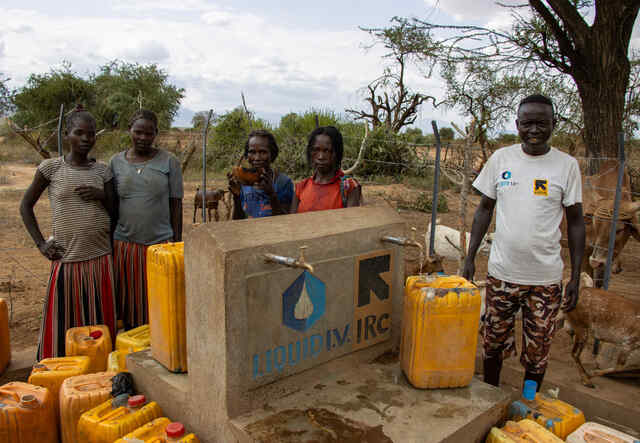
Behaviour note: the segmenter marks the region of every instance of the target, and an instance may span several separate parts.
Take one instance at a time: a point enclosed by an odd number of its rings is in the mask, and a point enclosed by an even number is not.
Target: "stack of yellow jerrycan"
[[[0,298],[0,375],[4,372],[11,359],[10,341],[8,308],[5,300]]]
[[[147,251],[147,274],[149,305],[149,320],[151,332],[151,353],[154,358],[172,372],[187,372],[186,328],[185,297],[184,242],[161,244],[150,246]]]
[[[586,422],[573,432],[567,436],[566,441],[568,443],[640,443],[640,440],[637,439],[627,434],[598,423],[590,422]]]
[[[583,413],[577,408],[558,399],[552,398],[536,392],[537,382],[530,380],[525,380],[522,399],[512,402],[507,411],[507,418],[511,420],[518,420],[527,418],[535,421],[559,437],[563,440],[572,432],[585,423],[585,418]]]
[[[110,397],[112,386],[112,379],[116,374],[112,372],[101,372],[76,376],[68,378],[62,383],[60,390],[60,416],[62,443],[82,443],[77,434],[77,427],[80,416],[85,412],[108,400]]]
[[[29,383],[47,388],[51,394],[54,401],[54,407],[56,418],[59,416],[59,391],[62,384],[69,377],[85,374],[89,373],[90,359],[86,356],[73,356],[69,357],[47,358],[34,365],[28,381]]]
[[[430,279],[425,276],[409,276],[406,282],[401,342],[401,366],[409,381],[414,387],[434,389],[468,386],[474,374],[476,349],[481,303],[480,291],[471,283],[459,276],[446,276]]]
[[[21,382],[11,382],[0,387],[0,442],[5,443],[58,443],[58,432],[52,394],[45,388]]]
[[[171,422],[167,417],[160,417],[146,424],[116,441],[115,443],[126,443],[134,441],[138,441],[148,443],[199,443],[199,439],[192,433],[187,434],[184,425],[178,422]]]
[[[156,402],[147,402],[144,395],[135,395],[121,394],[114,398],[106,401],[83,414],[78,423],[78,440],[84,443],[111,443],[158,417],[162,416],[162,411]]]
[[[68,329],[66,334],[65,349],[66,356],[75,356],[84,355],[89,357],[91,361],[89,373],[105,371],[107,368],[107,359],[108,355],[112,350],[112,342],[109,330],[106,325],[76,327]]]
[[[107,369],[111,371],[117,370],[117,372],[126,370],[126,356],[128,353],[137,352],[149,348],[151,344],[151,337],[149,323],[130,330],[128,331],[119,333],[116,338],[116,349],[115,354],[109,356],[108,361]]]
[[[524,419],[517,422],[509,421],[501,428],[493,427],[488,435],[486,439],[486,443],[562,443],[562,440],[539,424],[529,419]]]

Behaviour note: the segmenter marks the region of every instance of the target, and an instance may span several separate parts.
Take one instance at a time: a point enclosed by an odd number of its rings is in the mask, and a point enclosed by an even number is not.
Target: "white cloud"
[[[170,58],[170,53],[164,45],[155,41],[147,41],[134,45],[136,46],[125,48],[123,49],[121,58],[135,62],[144,63],[161,63]]]
[[[465,22],[485,23],[494,19],[496,15],[502,15],[505,9],[492,1],[484,0],[424,0],[427,7],[439,10],[449,15],[459,22],[467,21]],[[513,0],[506,0],[501,3],[508,4],[521,4],[521,1]]]

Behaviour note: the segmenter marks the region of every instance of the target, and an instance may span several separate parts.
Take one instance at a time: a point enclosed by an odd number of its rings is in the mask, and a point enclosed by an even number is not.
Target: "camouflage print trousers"
[[[483,327],[484,350],[485,359],[502,355],[504,360],[517,352],[515,340],[515,316],[522,307],[523,325],[523,348],[520,360],[526,370],[533,373],[541,373],[546,370],[551,342],[555,331],[556,318],[561,307],[562,289],[561,284],[554,284],[546,286],[523,285],[505,282],[487,275],[486,300],[486,310]]]

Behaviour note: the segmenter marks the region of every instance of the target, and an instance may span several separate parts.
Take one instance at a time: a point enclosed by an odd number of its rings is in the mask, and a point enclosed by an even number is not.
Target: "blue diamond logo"
[[[282,296],[283,302],[283,324],[295,330],[303,332],[307,330],[319,319],[325,314],[326,284],[305,270],[285,291]]]

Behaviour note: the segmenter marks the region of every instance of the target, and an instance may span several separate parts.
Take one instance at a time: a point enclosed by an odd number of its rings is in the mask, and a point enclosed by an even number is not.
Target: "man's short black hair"
[[[268,147],[270,151],[271,157],[270,161],[273,162],[278,157],[279,149],[276,140],[273,134],[267,130],[261,129],[251,131],[247,139],[245,144],[244,155],[245,159],[248,155],[249,145],[251,138],[256,137],[265,137],[268,141]]]
[[[520,109],[524,104],[531,103],[538,103],[545,104],[551,106],[553,118],[555,119],[555,111],[553,103],[551,99],[541,94],[533,94],[526,97],[519,103],[518,108],[518,114]]]
[[[326,126],[322,127],[318,127],[310,134],[306,151],[307,163],[312,167],[311,156],[312,148],[316,138],[319,135],[325,135],[330,138],[333,150],[336,157],[336,165],[338,169],[340,168],[344,150],[343,138],[339,130],[333,126]]]

